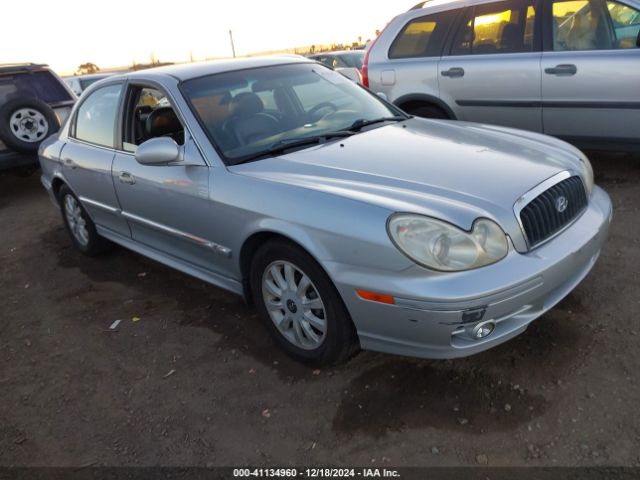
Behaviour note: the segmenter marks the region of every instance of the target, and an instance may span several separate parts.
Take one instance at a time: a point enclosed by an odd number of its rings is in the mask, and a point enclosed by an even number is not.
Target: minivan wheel
[[[296,360],[317,365],[327,365],[344,361],[355,351],[356,335],[350,316],[333,284],[322,268],[301,248],[291,243],[283,241],[271,241],[262,246],[253,257],[250,274],[250,280],[253,299],[271,334],[280,347]]]
[[[84,254],[88,256],[94,256],[109,249],[112,244],[104,238],[98,235],[94,224],[82,206],[77,198],[66,185],[62,185],[58,194],[58,197],[64,223],[75,247]]]
[[[20,98],[9,101],[0,108],[0,138],[9,148],[22,153],[36,153],[41,142],[60,128],[59,120],[52,109],[45,103],[35,98]]]
[[[440,119],[450,119],[449,115],[442,109],[434,105],[420,105],[407,110],[409,114],[419,117],[423,118]]]

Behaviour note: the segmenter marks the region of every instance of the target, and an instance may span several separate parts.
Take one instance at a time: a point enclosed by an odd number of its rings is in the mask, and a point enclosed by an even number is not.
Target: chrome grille
[[[540,244],[560,231],[573,221],[585,208],[588,202],[584,186],[580,177],[573,176],[554,185],[534,199],[521,210],[520,219],[530,248]]]

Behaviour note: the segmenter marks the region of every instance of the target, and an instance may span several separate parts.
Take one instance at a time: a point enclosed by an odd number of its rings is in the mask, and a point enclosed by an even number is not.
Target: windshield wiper
[[[234,160],[232,164],[236,165],[249,162],[263,158],[269,157],[284,153],[288,150],[298,148],[322,144],[331,139],[336,138],[344,138],[354,135],[355,131],[345,130],[343,131],[329,132],[321,135],[311,136],[294,139],[286,139],[280,140],[272,144],[266,149]]]
[[[348,131],[359,132],[363,128],[367,126],[379,123],[390,121],[402,121],[406,120],[411,117],[407,117],[398,115],[396,116],[383,117],[375,119],[361,119],[357,120],[347,129]]]

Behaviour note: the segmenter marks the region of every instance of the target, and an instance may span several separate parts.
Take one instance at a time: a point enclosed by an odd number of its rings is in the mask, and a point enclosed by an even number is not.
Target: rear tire
[[[272,240],[258,249],[252,260],[250,274],[251,291],[256,306],[273,338],[280,347],[292,357],[301,362],[320,366],[344,362],[357,350],[356,332],[348,312],[334,285],[322,268],[310,255],[297,245],[283,240]]]
[[[95,225],[78,199],[66,185],[63,185],[58,192],[58,199],[64,223],[69,234],[76,249],[88,256],[95,256],[112,248],[112,243],[98,234],[96,230]]]

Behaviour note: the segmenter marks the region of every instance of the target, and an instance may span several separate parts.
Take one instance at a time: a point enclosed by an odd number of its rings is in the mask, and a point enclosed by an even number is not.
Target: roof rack
[[[28,63],[5,63],[0,65],[0,72],[4,73],[16,71],[22,71],[29,70],[27,71],[39,70],[44,68],[48,68],[48,65],[44,64]]]
[[[429,3],[430,0],[426,0],[415,5],[407,11],[409,11],[418,10],[424,8],[425,4]]]

